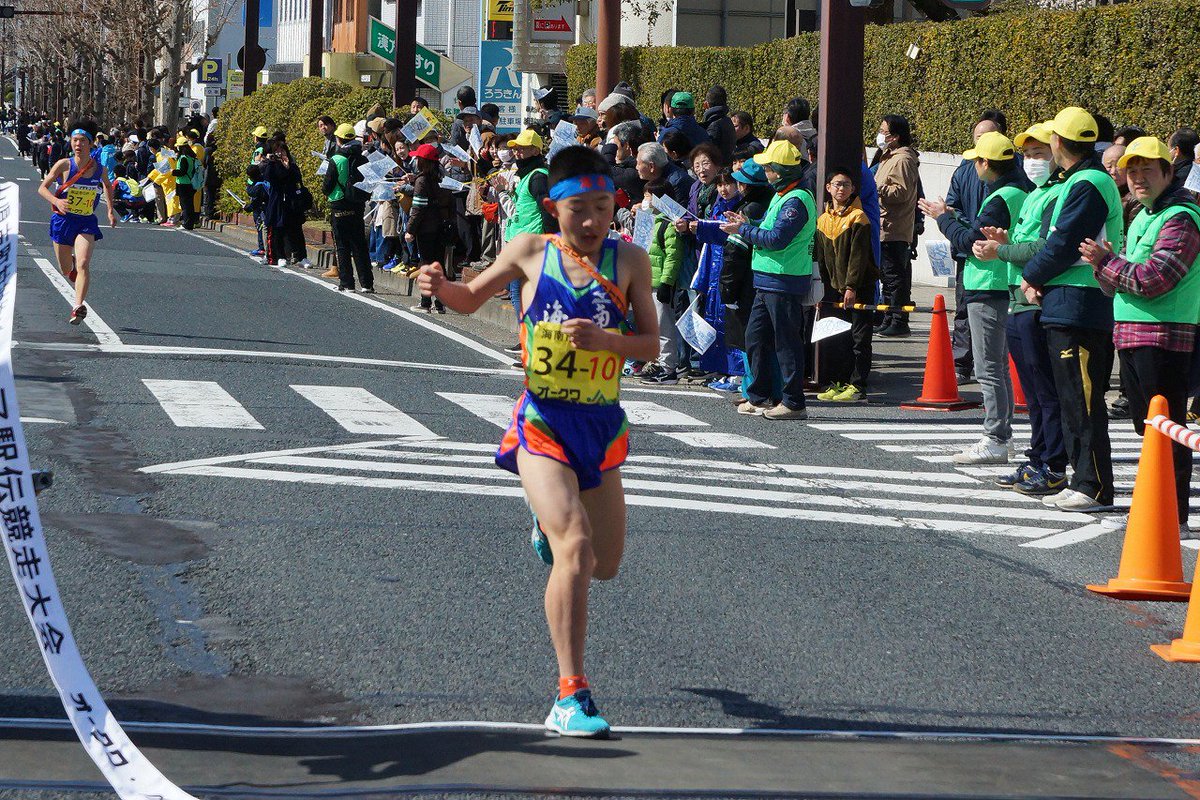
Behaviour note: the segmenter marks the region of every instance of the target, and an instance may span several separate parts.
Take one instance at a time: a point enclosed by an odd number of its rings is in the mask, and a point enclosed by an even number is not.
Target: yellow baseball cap
[[[508,141],[506,146],[509,148],[520,146],[526,147],[531,146],[542,148],[544,144],[542,137],[535,131],[527,128],[521,131],[517,137]]]
[[[1125,168],[1131,159],[1135,158],[1160,159],[1171,163],[1172,159],[1168,146],[1156,137],[1144,136],[1136,139],[1129,144],[1125,152],[1118,161],[1118,168]]]
[[[341,123],[335,130],[334,134],[336,138],[347,140],[356,138],[354,127],[348,123]]]
[[[260,125],[252,131],[252,136],[257,139],[258,138],[266,138],[268,134],[268,129],[264,126]]]
[[[1004,135],[996,131],[990,131],[981,135],[974,148],[963,153],[963,158],[972,161],[981,158],[989,160],[1009,160],[1015,157],[1015,148],[1013,143]]]
[[[187,139],[183,136],[178,136],[175,142],[175,146],[180,148],[188,145]]]
[[[778,164],[784,166],[792,166],[800,164],[802,160],[800,152],[791,142],[781,139],[770,143],[764,152],[754,156],[754,161],[762,165]]]
[[[1044,144],[1049,144],[1052,133],[1045,123],[1034,123],[1027,129],[1015,137],[1013,141],[1016,147],[1024,147],[1029,139],[1033,139]]]
[[[1053,120],[1048,121],[1044,124],[1051,132],[1071,141],[1080,142],[1096,142],[1098,138],[1098,126],[1093,116],[1081,107],[1067,107],[1060,111]]]

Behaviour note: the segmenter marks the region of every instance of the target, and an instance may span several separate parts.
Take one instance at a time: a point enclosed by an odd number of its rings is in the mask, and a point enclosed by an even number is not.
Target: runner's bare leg
[[[84,305],[90,282],[90,262],[95,243],[94,237],[89,234],[81,234],[76,238],[75,249],[75,267],[78,273],[75,285],[76,291],[76,297],[75,306]]]

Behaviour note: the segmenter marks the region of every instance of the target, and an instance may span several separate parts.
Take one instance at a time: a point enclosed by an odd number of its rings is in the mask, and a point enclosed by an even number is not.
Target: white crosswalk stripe
[[[1036,541],[1093,523],[1091,516],[1046,509],[1036,499],[980,487],[976,479],[955,473],[876,470],[796,464],[767,464],[633,455],[622,469],[629,504],[678,511],[793,519],[856,526],[867,537],[880,528],[960,534],[989,535]],[[151,473],[442,492],[516,497],[520,492],[518,478],[493,466],[493,444],[445,441],[390,440],[324,448],[266,452],[152,466],[142,470]],[[963,503],[963,494],[969,494],[973,502]]]
[[[143,383],[156,399],[175,425],[182,427],[227,428],[232,429],[263,430],[263,426],[244,407],[216,382],[206,381],[143,379]]]
[[[291,385],[293,390],[322,410],[346,430],[353,433],[394,436],[406,436],[433,439],[439,437],[411,416],[387,403],[361,387],[339,387],[304,385]]]

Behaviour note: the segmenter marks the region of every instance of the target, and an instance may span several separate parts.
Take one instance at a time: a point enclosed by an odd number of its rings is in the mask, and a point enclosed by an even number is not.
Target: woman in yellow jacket
[[[165,199],[166,205],[167,219],[159,222],[162,227],[174,227],[175,223],[171,219],[179,214],[181,210],[176,193],[176,181],[173,172],[176,166],[175,159],[166,155],[162,149],[157,155],[156,167],[148,175],[149,179],[157,185],[159,191]],[[160,170],[157,165],[161,163],[165,161],[167,166],[165,170]]]

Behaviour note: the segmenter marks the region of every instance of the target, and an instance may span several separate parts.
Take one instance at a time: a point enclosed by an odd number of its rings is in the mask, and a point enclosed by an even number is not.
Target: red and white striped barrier
[[[1145,422],[1174,441],[1195,451],[1200,452],[1200,432],[1194,431],[1162,415],[1158,415]]]

